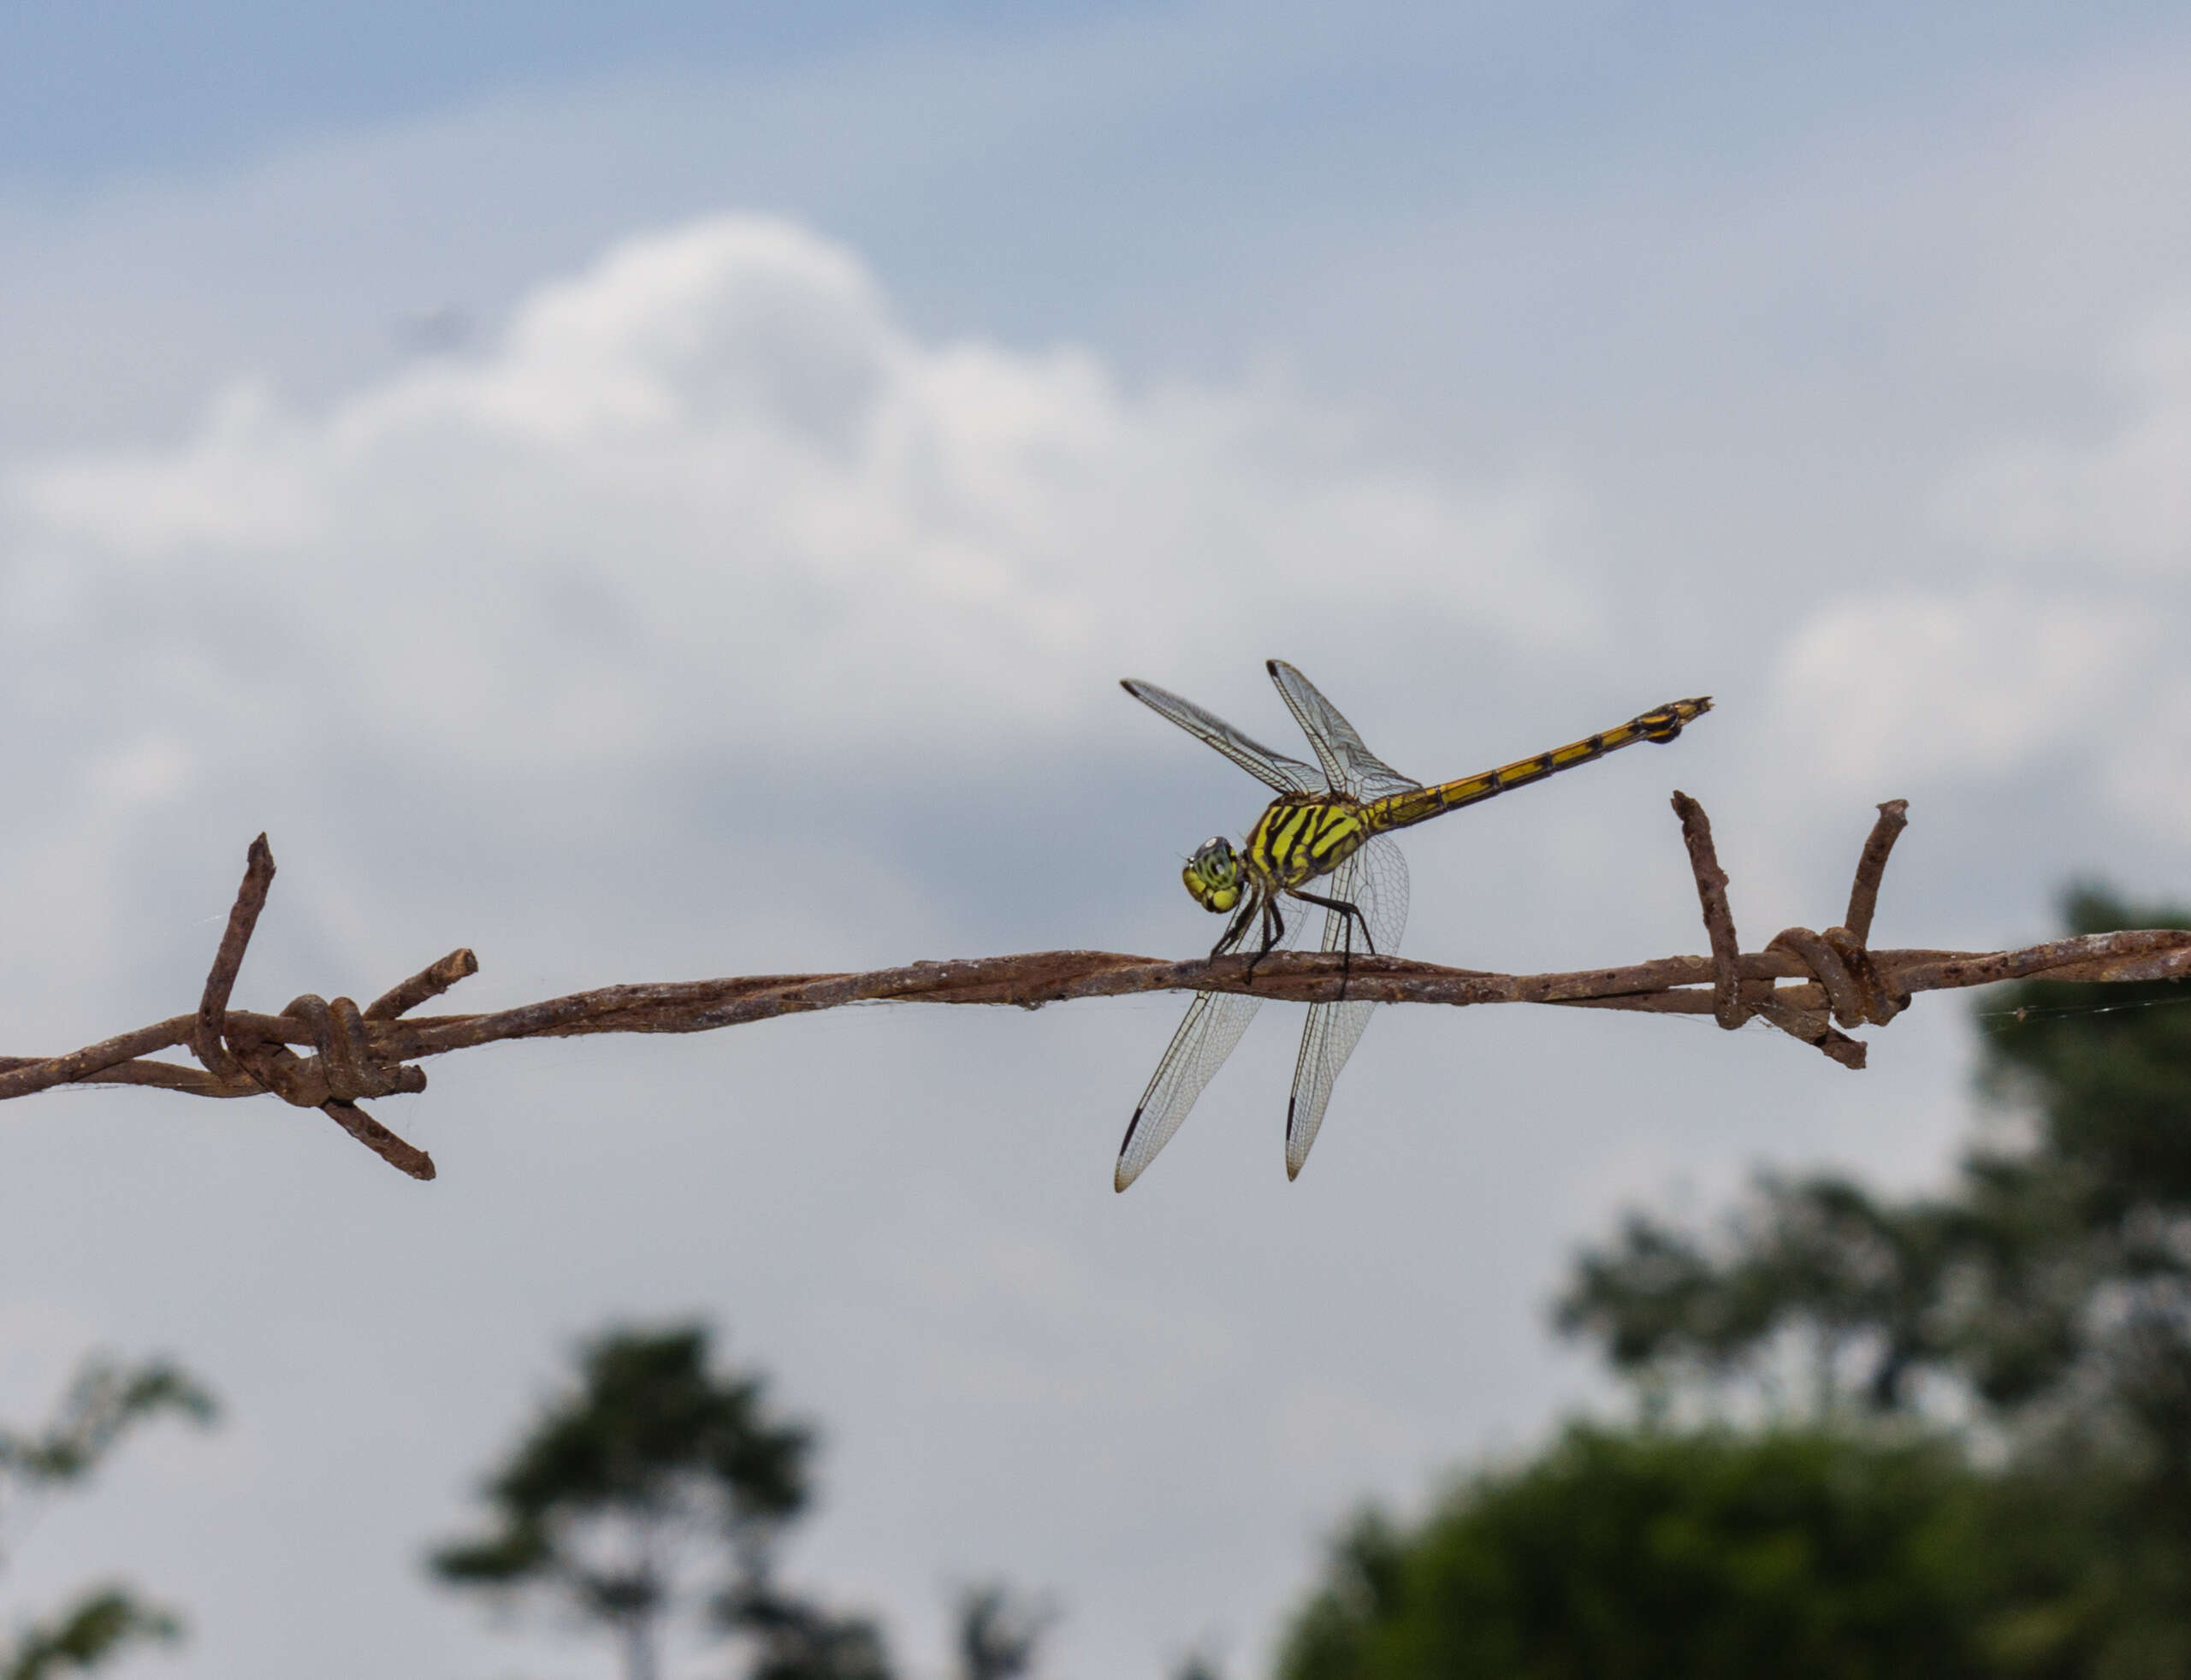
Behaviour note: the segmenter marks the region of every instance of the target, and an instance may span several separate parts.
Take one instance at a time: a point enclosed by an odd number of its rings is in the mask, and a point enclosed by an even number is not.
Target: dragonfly
[[[1275,659],[1265,668],[1315,753],[1316,766],[1272,750],[1185,698],[1142,680],[1122,679],[1125,690],[1255,777],[1277,795],[1238,848],[1222,836],[1199,845],[1181,871],[1187,893],[1207,911],[1231,916],[1211,956],[1237,952],[1259,934],[1253,961],[1294,943],[1311,908],[1323,909],[1323,951],[1395,955],[1406,924],[1409,892],[1408,870],[1391,833],[1593,760],[1640,741],[1667,744],[1713,706],[1708,695],[1667,702],[1600,734],[1476,775],[1425,787],[1373,755],[1353,726],[1295,667]],[[1170,1140],[1240,1040],[1262,1000],[1251,993],[1204,991],[1195,996],[1135,1109],[1121,1147],[1113,1182],[1123,1192]],[[1309,1006],[1286,1117],[1286,1163],[1289,1180],[1298,1177],[1323,1121],[1334,1085],[1377,1004],[1345,997]]]

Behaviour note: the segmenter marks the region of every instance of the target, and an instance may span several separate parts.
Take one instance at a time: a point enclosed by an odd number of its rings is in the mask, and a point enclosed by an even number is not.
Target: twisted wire
[[[1909,1008],[1914,993],[2038,977],[2095,983],[2144,983],[2191,976],[2191,931],[2163,929],[2088,935],[1999,952],[1873,949],[1868,943],[1886,861],[1906,821],[1906,801],[1886,801],[1861,854],[1843,922],[1822,930],[1785,928],[1756,953],[1741,951],[1708,819],[1699,802],[1679,791],[1673,797],[1694,876],[1710,953],[1559,973],[1501,974],[1360,954],[1288,953],[1177,961],[1101,951],[1064,950],[910,965],[868,973],[756,976],[608,986],[489,1014],[418,1017],[412,1012],[479,970],[473,951],[459,948],[390,988],[368,1005],[305,993],[272,1015],[231,1008],[234,988],[273,881],[275,865],[264,834],[249,847],[243,881],[196,1009],[60,1056],[0,1057],[0,1101],[74,1084],[135,1085],[222,1099],[271,1094],[296,1107],[318,1109],[384,1160],[417,1180],[434,1178],[434,1162],[366,1112],[360,1101],[423,1091],[423,1057],[504,1040],[616,1032],[701,1032],[787,1015],[881,1002],[1039,1006],[1079,998],[1162,991],[1223,991],[1300,1003],[1354,1001],[1469,1005],[1503,1002],[1708,1015],[1730,1031],[1758,1018],[1852,1069],[1864,1067],[1868,1046],[1840,1028],[1886,1025]],[[177,1047],[194,1054],[198,1068],[155,1059]]]

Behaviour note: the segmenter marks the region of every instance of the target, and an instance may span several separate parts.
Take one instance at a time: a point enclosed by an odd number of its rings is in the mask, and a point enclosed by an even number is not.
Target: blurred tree
[[[725,1625],[759,1636],[760,1659],[753,1671],[755,1680],[890,1680],[891,1671],[879,1629],[868,1618],[836,1616],[809,1603],[769,1594],[755,1601],[732,1594],[719,1608]],[[1023,1594],[1001,1582],[988,1582],[965,1588],[957,1597],[954,1642],[960,1680],[1019,1680],[1032,1672],[1043,1636],[1057,1615],[1048,1600]]]
[[[0,1427],[0,1519],[9,1516],[18,1503],[85,1483],[131,1429],[163,1413],[174,1413],[204,1427],[213,1420],[217,1408],[209,1392],[176,1365],[158,1360],[129,1367],[98,1355],[84,1362],[52,1418],[28,1435]],[[0,1644],[0,1680],[40,1680],[73,1670],[88,1672],[139,1642],[174,1642],[181,1637],[182,1621],[173,1611],[142,1600],[125,1584],[108,1583],[86,1590],[62,1612],[21,1631],[11,1644]]]
[[[144,1602],[125,1586],[108,1585],[86,1592],[56,1618],[33,1625],[20,1635],[10,1653],[0,1656],[0,1673],[9,1680],[40,1680],[73,1670],[88,1671],[121,1654],[131,1643],[175,1643],[181,1637],[182,1623],[172,1611]]]
[[[2133,1437],[2170,1493],[2191,1493],[2191,1016],[2175,1006],[2191,1002],[2180,982],[2134,986],[2029,983],[2002,989],[1983,1001],[1980,1086],[1999,1108],[2023,1121],[2021,1137],[1972,1151],[1951,1196],[1883,1202],[1839,1177],[1760,1181],[1753,1202],[1716,1244],[1636,1216],[1613,1249],[1584,1255],[1559,1312],[1563,1328],[1596,1338],[1617,1367],[1637,1374],[1672,1369],[1720,1381],[1757,1374],[1791,1336],[1811,1346],[1827,1399],[1883,1412],[1911,1406],[1925,1374],[1961,1387],[2022,1433],[2067,1427],[2088,1436]],[[2071,932],[2191,925],[2181,910],[2128,907],[2101,891],[2083,889],[2066,900]]]
[[[1614,1368],[1650,1384],[1686,1377],[1723,1385],[1747,1376],[1765,1387],[1777,1413],[1825,1422],[1846,1405],[1888,1412],[1910,1402],[1916,1376],[1953,1358],[1957,1341],[1941,1311],[1943,1290],[1971,1227],[1964,1210],[1922,1198],[1885,1206],[1850,1180],[1827,1174],[1791,1183],[1766,1175],[1717,1246],[1639,1215],[1628,1218],[1615,1248],[1584,1254],[1555,1317],[1565,1332],[1596,1336]],[[1791,1361],[1802,1378],[1797,1393],[1788,1393]]]
[[[758,1656],[751,1672],[754,1680],[891,1680],[892,1671],[880,1629],[870,1619],[857,1616],[839,1616],[807,1601],[769,1593],[758,1598],[731,1599],[721,1619],[725,1626],[755,1636]]]
[[[1716,1234],[1632,1216],[1609,1245],[1581,1257],[1557,1313],[1566,1331],[1592,1339],[1644,1396],[1644,1423],[1629,1430],[1578,1426],[1535,1460],[1460,1486],[1412,1529],[1370,1512],[1344,1535],[1283,1647],[1283,1680],[1467,1680],[1470,1676],[1987,1676],[2131,1680],[2191,1674],[2191,1014],[2182,985],[2020,985],[1984,1000],[1979,1084],[2004,1120],[1941,1195],[1880,1198],[1845,1177],[1768,1178]],[[2080,890],[2066,902],[2071,932],[2191,924],[2191,918]],[[1671,1427],[1677,1405],[1751,1423]]]
[[[2083,1562],[2028,1614],[2076,1671],[2128,1675],[2191,1673],[2191,1014],[2179,982],[2135,986],[2028,983],[2001,989],[1981,1003],[1980,1088],[2016,1127],[1970,1152],[1947,1196],[1880,1200],[1842,1179],[1761,1180],[1750,1204],[1714,1242],[1640,1216],[1629,1221],[1614,1247],[1584,1256],[1559,1312],[1566,1329],[1596,1339],[1616,1366],[1654,1385],[1765,1383],[1793,1347],[1809,1349],[1815,1416],[1910,1412],[1930,1395],[1975,1411],[2024,1487],[2048,1488],[2052,1523],[2081,1525]],[[2090,888],[2065,901],[2071,932],[2191,925],[2182,910],[2131,906]]]
[[[1282,1680],[1583,1680],[1604,1677],[1881,1680],[1991,1675],[1994,1649],[2016,1636],[1988,1600],[2000,1571],[1986,1566],[1985,1483],[1938,1441],[1884,1442],[1821,1433],[1623,1432],[1578,1426],[1536,1461],[1460,1486],[1412,1532],[1371,1511],[1335,1543],[1323,1587],[1298,1616],[1282,1649]]]
[[[612,1328],[581,1347],[577,1384],[542,1412],[483,1489],[498,1522],[489,1535],[435,1550],[429,1565],[444,1582],[499,1593],[544,1588],[613,1632],[621,1644],[628,1680],[655,1680],[662,1624],[700,1586],[686,1578],[696,1553],[720,1583],[704,1594],[712,1628],[748,1636],[757,1653],[754,1673],[768,1680],[885,1680],[890,1670],[879,1630],[863,1618],[841,1618],[779,1590],[773,1577],[773,1551],[781,1529],[807,1505],[811,1429],[773,1417],[764,1402],[765,1379],[753,1372],[712,1373],[707,1328],[687,1323],[661,1329]]]
[[[958,1595],[956,1642],[959,1675],[965,1680],[1020,1680],[1033,1671],[1043,1636],[1057,1618],[1057,1608],[1045,1600],[1022,1595],[1003,1582],[993,1581],[968,1587]]]

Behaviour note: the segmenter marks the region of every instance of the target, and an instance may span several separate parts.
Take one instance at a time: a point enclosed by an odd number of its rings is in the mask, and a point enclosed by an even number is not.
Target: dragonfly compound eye
[[[1228,841],[1220,836],[1205,842],[1193,852],[1181,874],[1188,892],[1206,909],[1213,913],[1230,912],[1239,902],[1242,888],[1241,860]]]

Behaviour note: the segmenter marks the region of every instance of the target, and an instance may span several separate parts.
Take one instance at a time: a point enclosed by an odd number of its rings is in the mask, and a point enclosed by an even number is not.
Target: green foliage
[[[2028,1123],[2022,1140],[1973,1151],[1951,1196],[1884,1202],[1839,1177],[1760,1181],[1753,1204],[1716,1244],[1637,1216],[1611,1249],[1584,1256],[1559,1312],[1563,1328],[1597,1339],[1618,1369],[1688,1371],[1717,1380],[1752,1373],[1791,1333],[1811,1342],[1830,1394],[1882,1412],[1908,1406],[1917,1393],[1911,1378],[1928,1371],[1966,1388],[2008,1423],[2095,1432],[2147,1454],[2191,1494],[2191,1012],[2178,982],[2131,986],[2029,983],[2002,989],[1983,1004],[1980,1088]],[[2072,932],[2188,923],[2180,911],[2129,907],[2089,889],[2066,903]]]
[[[714,1629],[748,1635],[758,1653],[755,1673],[777,1680],[885,1680],[889,1669],[879,1631],[861,1618],[840,1618],[776,1589],[770,1576],[779,1530],[807,1505],[811,1429],[772,1415],[760,1375],[712,1372],[707,1328],[688,1323],[660,1329],[613,1328],[581,1348],[577,1385],[545,1410],[483,1488],[497,1522],[487,1535],[435,1550],[429,1566],[446,1583],[506,1594],[526,1588],[545,1589],[619,1637],[631,1680],[650,1680],[661,1623],[698,1588],[679,1579],[678,1559],[696,1550],[719,1566],[719,1584],[705,1594]]]
[[[1609,1248],[1584,1256],[1559,1311],[1564,1328],[1596,1340],[1617,1368],[1657,1384],[1714,1389],[1766,1379],[1794,1346],[1809,1351],[1817,1418],[1909,1412],[1929,1393],[1966,1396],[2009,1457],[1986,1498],[2017,1500],[2055,1542],[2044,1569],[1994,1559],[2004,1605],[1994,1658],[2070,1673],[2129,1677],[2191,1673],[2191,1010],[2178,982],[2105,985],[2033,982],[1999,989],[1981,1003],[1979,1088],[2017,1127],[1966,1156],[1958,1180],[1945,1197],[1884,1199],[1838,1177],[1760,1180],[1751,1202],[1714,1240],[1638,1216]],[[2182,910],[2133,906],[2087,888],[2064,903],[2071,933],[2191,924]]]
[[[1643,1680],[1643,1677],[1877,1680],[1922,1676],[1939,1680],[1990,1673],[1986,1642],[2005,1636],[1985,1616],[1980,1480],[1937,1442],[1887,1443],[1819,1433],[1626,1433],[1578,1426],[1534,1463],[1470,1481],[1412,1532],[1373,1512],[1362,1516],[1335,1545],[1323,1585],[1292,1627],[1278,1670],[1282,1680]]]
[[[773,1577],[774,1549],[784,1528],[807,1508],[813,1431],[772,1413],[760,1374],[711,1370],[708,1329],[690,1322],[657,1329],[613,1328],[581,1347],[576,1382],[542,1412],[483,1488],[495,1520],[487,1534],[434,1551],[429,1567],[446,1583],[503,1594],[542,1590],[619,1637],[631,1680],[651,1680],[662,1624],[681,1607],[706,1612],[700,1624],[717,1636],[740,1639],[749,1653],[751,1680],[891,1680],[893,1670],[883,1630],[870,1617],[838,1612],[783,1588]],[[1018,1680],[1029,1671],[1051,1611],[993,1583],[969,1590],[959,1605],[960,1665],[966,1680]],[[678,1559],[705,1559],[698,1579],[679,1579]]]
[[[1874,1411],[1893,1410],[1910,1399],[1913,1375],[1945,1357],[1939,1297],[1963,1224],[1955,1210],[1923,1199],[1884,1206],[1847,1180],[1822,1176],[1792,1184],[1767,1177],[1759,1183],[1755,1205],[1736,1219],[1722,1259],[1694,1235],[1631,1215],[1614,1249],[1584,1255],[1555,1316],[1563,1331],[1596,1336],[1615,1368],[1638,1375],[1670,1367],[1720,1381],[1750,1370],[1792,1329],[1809,1343],[1812,1411],[1822,1417],[1853,1387],[1853,1398]],[[1863,1367],[1852,1381],[1845,1370],[1853,1355]]]
[[[718,1379],[708,1370],[708,1332],[689,1324],[658,1332],[614,1330],[589,1343],[580,1353],[580,1387],[549,1408],[487,1486],[487,1496],[503,1520],[499,1531],[483,1541],[447,1547],[435,1556],[435,1568],[446,1579],[469,1583],[513,1582],[571,1565],[562,1530],[588,1519],[619,1516],[641,1524],[701,1522],[751,1552],[764,1549],[772,1528],[799,1511],[808,1495],[804,1472],[811,1432],[766,1415],[761,1378],[749,1375]]]
[[[36,1494],[85,1483],[133,1429],[166,1412],[204,1427],[216,1417],[216,1403],[208,1390],[179,1367],[161,1360],[127,1366],[100,1355],[85,1360],[51,1419],[27,1434],[0,1427],[0,1487],[15,1494]],[[112,1583],[87,1591],[62,1612],[23,1630],[10,1645],[0,1645],[0,1680],[38,1680],[70,1671],[88,1672],[141,1643],[175,1643],[182,1636],[182,1621],[175,1612],[141,1600],[126,1585]]]
[[[1595,1341],[1662,1421],[1679,1400],[1724,1417],[1766,1416],[1762,1430],[1576,1428],[1533,1462],[1468,1482],[1412,1529],[1371,1512],[1338,1541],[1321,1588],[1290,1630],[1282,1680],[1565,1680],[1567,1676],[2021,1677],[2022,1680],[2141,1680],[2191,1673],[2191,1014],[2183,986],[2050,984],[2003,987],[1981,1003],[1979,1088],[2013,1123],[1970,1153],[1944,1194],[1883,1198],[1839,1175],[1760,1179],[1747,1203],[1714,1233],[1637,1216],[1578,1263],[1557,1312],[1564,1330]],[[2082,890],[2066,902],[2071,932],[2191,924],[2191,918]],[[1936,1422],[1961,1416],[1987,1447],[1981,1469]]]
[[[181,1369],[161,1360],[127,1367],[103,1356],[92,1356],[80,1369],[55,1417],[39,1431],[26,1436],[0,1427],[0,1475],[27,1489],[64,1484],[86,1478],[131,1426],[171,1411],[202,1426],[214,1420],[217,1406],[211,1395]]]
[[[1998,1100],[2032,1113],[2037,1134],[2028,1149],[1975,1153],[1966,1170],[1985,1285],[1970,1334],[1972,1372],[1990,1400],[2016,1407],[2052,1399],[2084,1412],[2093,1422],[2129,1428],[2180,1492],[2191,1493],[2191,1015],[2180,983],[2123,986],[2025,983],[1993,1006],[2016,1012],[1985,1036],[1981,1085]],[[2181,910],[2126,905],[2094,889],[2072,893],[2065,907],[2073,932],[2097,932],[2123,926],[2191,926]]]
[[[182,1623],[173,1612],[142,1601],[124,1586],[110,1585],[90,1591],[50,1622],[33,1626],[18,1639],[11,1653],[0,1653],[0,1680],[43,1680],[73,1670],[82,1673],[94,1669],[134,1644],[147,1642],[173,1644],[182,1637]]]
[[[758,1648],[751,1680],[891,1680],[892,1672],[881,1630],[868,1618],[839,1616],[806,1601],[769,1593],[731,1603],[722,1618],[725,1625],[753,1636]]]
[[[1026,1598],[1002,1582],[988,1582],[968,1587],[958,1596],[956,1642],[959,1672],[963,1680],[1018,1680],[1032,1670],[1042,1638],[1056,1618],[1056,1608],[1043,1600]]]

